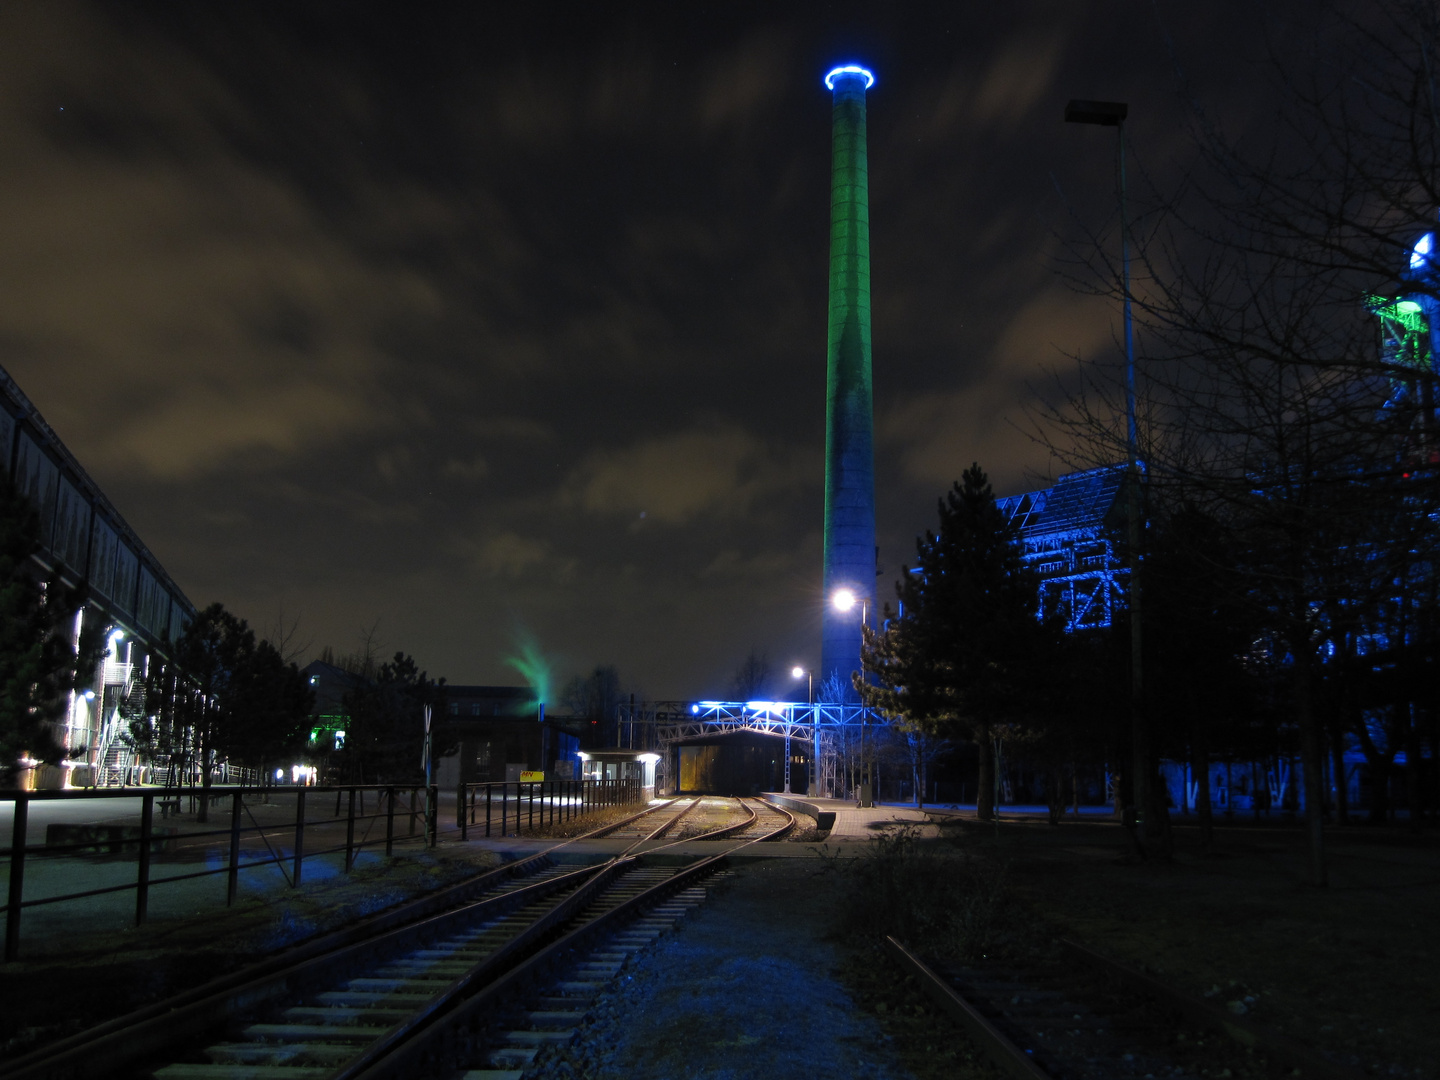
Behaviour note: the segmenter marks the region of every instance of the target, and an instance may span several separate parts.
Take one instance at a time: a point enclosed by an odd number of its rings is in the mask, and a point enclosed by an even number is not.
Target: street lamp
[[[805,669],[799,665],[792,667],[792,677],[798,679],[803,677],[807,679],[807,699],[812,721],[812,770],[814,781],[808,785],[807,794],[813,798],[818,791],[819,777],[819,767],[818,720],[814,706],[813,691],[813,671]],[[790,794],[789,738],[787,726],[787,746],[786,781],[785,792]]]
[[[1122,271],[1123,317],[1126,358],[1127,453],[1128,459],[1127,508],[1127,530],[1129,573],[1127,599],[1130,615],[1131,657],[1132,764],[1131,794],[1137,839],[1143,850],[1150,784],[1148,731],[1144,720],[1143,691],[1140,545],[1141,541],[1140,499],[1141,467],[1138,448],[1135,362],[1128,248],[1128,225],[1126,205],[1125,134],[1128,103],[1070,100],[1065,109],[1064,122],[1116,127],[1118,136],[1118,160]]]
[[[868,597],[858,596],[851,588],[839,588],[832,596],[832,604],[838,612],[846,612],[851,611],[858,602],[861,606],[861,626],[867,625]]]

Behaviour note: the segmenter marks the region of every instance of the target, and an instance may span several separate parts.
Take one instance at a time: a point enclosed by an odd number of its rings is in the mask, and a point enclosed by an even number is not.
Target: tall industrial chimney
[[[832,176],[827,370],[827,402],[822,641],[820,672],[822,681],[838,674],[846,690],[844,700],[854,700],[850,674],[859,668],[862,618],[874,618],[876,570],[871,359],[871,322],[866,129],[866,92],[874,82],[873,74],[856,64],[830,70],[823,81],[833,92],[832,131]]]

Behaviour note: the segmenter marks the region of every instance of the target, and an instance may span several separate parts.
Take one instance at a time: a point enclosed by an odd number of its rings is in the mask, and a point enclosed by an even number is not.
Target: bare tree
[[[1289,682],[1289,717],[1299,733],[1313,884],[1325,885],[1323,737],[1315,690],[1332,651],[1357,637],[1415,576],[1434,576],[1433,529],[1428,525],[1437,500],[1433,334],[1440,328],[1440,275],[1431,264],[1440,179],[1440,19],[1433,5],[1400,1],[1347,17],[1332,12],[1315,19],[1307,48],[1296,48],[1294,35],[1272,57],[1273,97],[1280,107],[1265,139],[1235,137],[1197,106],[1191,116],[1195,159],[1180,192],[1152,193],[1131,281],[1145,385],[1142,448],[1150,513],[1181,504],[1197,507],[1227,530],[1244,555],[1229,571],[1233,590],[1261,613],[1271,635],[1266,647]],[[1082,387],[1046,416],[1055,450],[1078,463],[1111,462],[1125,458],[1120,372],[1091,364],[1081,375]],[[1124,295],[1120,270],[1092,248],[1082,257],[1091,278],[1118,300]]]
[[[731,692],[734,701],[746,701],[760,698],[765,694],[773,672],[766,649],[752,647],[747,656],[736,669],[731,681]]]

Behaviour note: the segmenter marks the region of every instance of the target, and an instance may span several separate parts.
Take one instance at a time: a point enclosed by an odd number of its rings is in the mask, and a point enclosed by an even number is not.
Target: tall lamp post
[[[867,626],[868,596],[860,594],[849,588],[840,588],[833,593],[832,602],[837,611],[847,612],[853,609],[858,601],[861,608],[860,624],[861,628],[861,670],[864,671],[863,652],[864,645],[863,630]],[[862,702],[861,713],[861,771],[862,779],[858,802],[860,807],[867,808],[873,805],[873,776],[866,753],[866,719],[867,713]]]
[[[1142,652],[1141,523],[1140,491],[1142,472],[1138,446],[1136,399],[1136,378],[1128,249],[1128,224],[1126,204],[1125,127],[1129,104],[1121,102],[1070,100],[1065,109],[1064,122],[1116,127],[1118,136],[1118,162],[1124,335],[1126,360],[1127,455],[1127,534],[1129,567],[1127,601],[1130,614],[1132,755],[1131,812],[1137,840],[1144,849],[1151,785],[1149,735],[1144,713]]]
[[[813,798],[818,791],[819,763],[818,721],[814,707],[813,689],[814,685],[813,672],[797,665],[792,668],[792,678],[799,679],[803,677],[807,679],[807,700],[812,722],[812,773],[815,780],[807,786],[807,795]],[[789,738],[787,729],[787,756],[785,793],[790,794],[789,755]]]

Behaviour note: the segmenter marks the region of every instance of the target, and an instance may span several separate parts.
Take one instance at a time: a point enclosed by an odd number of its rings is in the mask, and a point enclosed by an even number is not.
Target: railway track
[[[1020,1080],[1143,1080],[1148,1077],[1193,1080],[1226,1075],[1242,1080],[1287,1076],[1315,1080],[1359,1080],[1363,1074],[1327,1059],[1282,1034],[1166,986],[1151,977],[1072,942],[1061,942],[1062,959],[1049,963],[1010,963],[990,965],[927,965],[892,936],[886,942],[894,958],[997,1066]]]
[[[723,867],[724,851],[679,868],[643,866],[634,849],[671,829],[688,810],[671,799],[586,836],[634,829],[633,842],[621,853],[595,866],[563,867],[540,855],[373,919],[16,1060],[5,1071],[9,1080],[146,1075],[162,1080],[374,1080],[455,1072],[478,1078],[514,1078],[545,1045],[570,1039],[592,999],[635,949],[641,948],[705,897],[703,880]],[[746,817],[712,831],[729,835],[752,827],[759,815],[741,802]],[[794,822],[790,821],[736,843],[741,847],[777,835]]]

